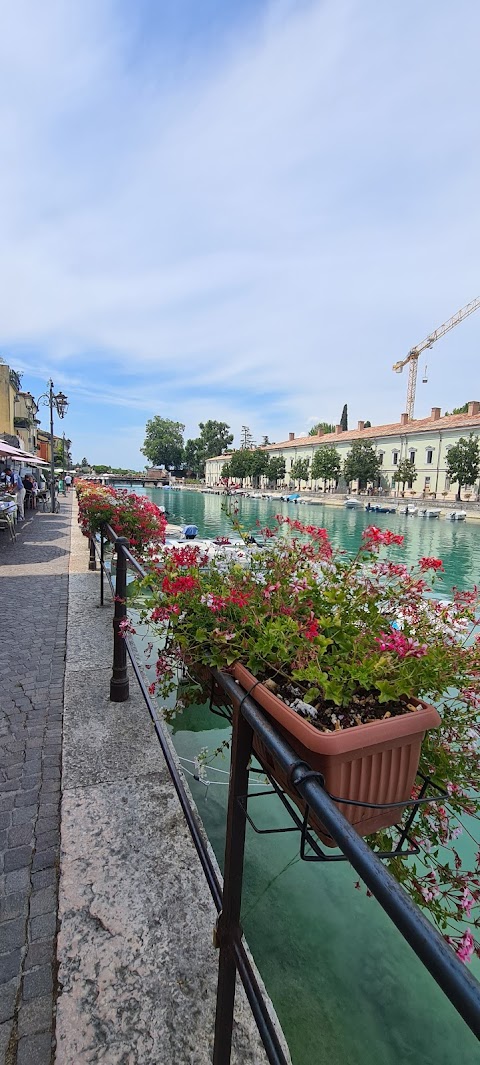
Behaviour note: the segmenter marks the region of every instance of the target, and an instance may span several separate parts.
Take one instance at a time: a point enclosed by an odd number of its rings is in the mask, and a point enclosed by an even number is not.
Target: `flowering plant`
[[[480,927],[480,916],[473,911],[480,898],[479,873],[464,871],[455,841],[462,830],[459,816],[478,814],[480,801],[474,794],[479,770],[477,717],[480,704],[480,640],[477,617],[479,593],[454,591],[451,602],[432,597],[432,587],[443,567],[439,559],[424,557],[413,567],[380,556],[382,546],[401,546],[404,537],[372,527],[366,528],[356,557],[332,549],[326,530],[277,516],[279,536],[265,529],[266,548],[230,558],[225,547],[211,559],[193,544],[151,552],[151,573],[144,584],[142,614],[160,634],[162,646],[150,690],[164,696],[175,689],[180,674],[192,678],[182,696],[198,702],[198,667],[225,668],[239,660],[320,731],[332,732],[417,709],[409,700],[419,697],[435,702],[443,718],[440,728],[426,734],[420,769],[449,793],[445,802],[421,807],[415,824],[423,855],[412,864],[395,857],[391,861],[393,871],[419,904],[425,906],[465,961],[476,948],[471,928]],[[388,849],[384,831],[379,839],[382,849]],[[465,919],[470,927],[464,932],[458,930]]]
[[[79,506],[79,523],[85,536],[99,530],[102,525],[109,524],[118,535],[126,537],[133,548],[139,553],[144,554],[148,545],[157,545],[163,542],[165,537],[166,519],[161,510],[146,497],[125,491],[84,482],[79,482],[76,487]]]

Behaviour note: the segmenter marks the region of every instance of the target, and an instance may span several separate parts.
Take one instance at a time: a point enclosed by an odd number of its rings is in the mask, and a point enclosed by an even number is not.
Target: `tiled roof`
[[[404,424],[400,422],[365,428],[361,431],[357,428],[338,433],[300,437],[268,445],[261,450],[274,451],[281,449],[310,446],[319,443],[335,444],[341,441],[351,441],[359,439],[375,439],[379,437],[405,435],[411,436],[417,433],[432,431],[462,429],[469,431],[476,429],[480,431],[480,414],[471,415],[467,414],[449,415],[434,419],[430,416],[423,419],[415,419]],[[206,461],[215,461],[222,460],[228,463],[229,455],[222,455]]]
[[[310,446],[316,443],[335,443],[360,439],[374,439],[378,437],[406,434],[410,436],[417,433],[450,429],[480,430],[480,414],[476,415],[463,414],[444,416],[435,420],[430,416],[423,419],[416,419],[405,424],[397,423],[369,427],[362,430],[357,428],[345,431],[338,434],[332,433],[312,436],[298,437],[267,446],[266,451],[284,449],[289,447]]]

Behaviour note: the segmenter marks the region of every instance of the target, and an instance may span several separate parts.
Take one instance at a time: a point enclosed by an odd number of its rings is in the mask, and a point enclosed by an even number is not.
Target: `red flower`
[[[419,561],[419,566],[423,573],[424,572],[430,569],[436,571],[444,569],[442,560],[431,557],[422,557]]]
[[[319,630],[319,625],[317,620],[312,614],[310,619],[304,630],[303,629],[303,634],[308,641],[313,641],[318,634]]]
[[[179,576],[172,580],[165,576],[162,582],[162,591],[167,595],[173,594],[171,595],[181,594],[185,592],[190,591],[198,587],[199,583],[195,577],[187,575],[185,576]]]
[[[367,548],[371,549],[377,546],[387,546],[393,544],[403,545],[404,538],[403,535],[395,534],[389,530],[382,530],[374,526],[369,526],[363,532],[362,537]]]

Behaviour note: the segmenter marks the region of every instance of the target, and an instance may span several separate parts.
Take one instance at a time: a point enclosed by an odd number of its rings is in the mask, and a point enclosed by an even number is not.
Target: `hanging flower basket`
[[[282,735],[302,759],[323,775],[327,792],[343,799],[352,800],[352,804],[338,804],[343,814],[362,836],[396,824],[402,815],[402,808],[380,811],[352,805],[356,802],[381,804],[407,801],[411,796],[420,757],[421,745],[427,730],[439,727],[441,720],[438,711],[432,706],[415,699],[408,702],[415,710],[406,710],[405,714],[327,733],[321,732],[262,684],[239,662],[232,667],[233,675],[238,682],[280,727]],[[305,805],[259,738],[255,737],[255,751],[266,769],[304,812]],[[335,842],[317,820],[313,818],[312,825],[326,845],[335,846]]]
[[[333,548],[325,529],[278,515],[275,529],[261,529],[264,544],[233,558],[219,547],[213,557],[197,545],[182,544],[152,552],[148,575],[139,589],[142,595],[141,614],[162,640],[151,690],[168,702],[183,668],[190,678],[195,666],[231,670],[243,689],[260,703],[298,755],[322,775],[328,793],[344,800],[338,807],[360,835],[376,834],[375,845],[388,852],[391,826],[398,822],[414,791],[418,764],[449,797],[433,808],[420,806],[413,833],[424,855],[416,864],[392,862],[393,872],[418,904],[427,906],[434,921],[467,956],[472,953],[468,927],[464,938],[447,922],[473,922],[469,910],[480,897],[479,874],[465,870],[454,844],[460,830],[456,817],[479,812],[478,712],[480,707],[480,592],[452,589],[449,602],[430,594],[444,567],[440,559],[425,556],[409,567],[400,557],[403,535],[368,525],[355,555]],[[276,780],[301,807],[301,800],[258,743],[255,751]],[[198,682],[182,690],[183,705],[200,703]],[[324,843],[334,845],[322,825],[312,823]],[[399,803],[394,810],[354,805],[363,802],[377,805]],[[202,688],[208,700],[211,684],[209,678]],[[384,548],[393,548],[393,558],[382,555]],[[451,861],[439,857],[449,846]]]

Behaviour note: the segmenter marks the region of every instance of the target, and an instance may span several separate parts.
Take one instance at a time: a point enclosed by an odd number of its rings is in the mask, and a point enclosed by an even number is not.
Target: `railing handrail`
[[[480,1039],[480,985],[401,886],[340,811],[328,794],[317,774],[297,755],[248,693],[244,691],[232,677],[218,670],[212,670],[214,679],[237,709],[236,720],[241,717],[274,757],[289,781],[335,840],[338,846],[441,989],[476,1036]],[[189,800],[182,778],[165,735],[161,719],[151,698],[132,645],[127,635],[125,643],[132,666],[148,709],[218,913],[222,916],[222,909],[226,904],[216,868]],[[278,1036],[239,933],[239,924],[234,922],[230,930],[229,948],[232,952],[270,1062],[276,1065],[287,1065]],[[143,578],[149,575],[131,552],[123,538],[118,536],[110,526],[105,526],[105,533],[115,548],[136,573]],[[237,768],[232,765],[230,788]],[[105,569],[101,550],[102,574]],[[244,767],[248,775],[248,758]]]
[[[241,689],[233,677],[214,670],[214,678],[232,701],[241,703],[240,711],[267,749],[278,763],[282,771],[335,841],[379,903],[474,1033],[480,1038],[480,985],[405,891],[350,823],[345,818],[308,764],[301,760],[250,696]]]

